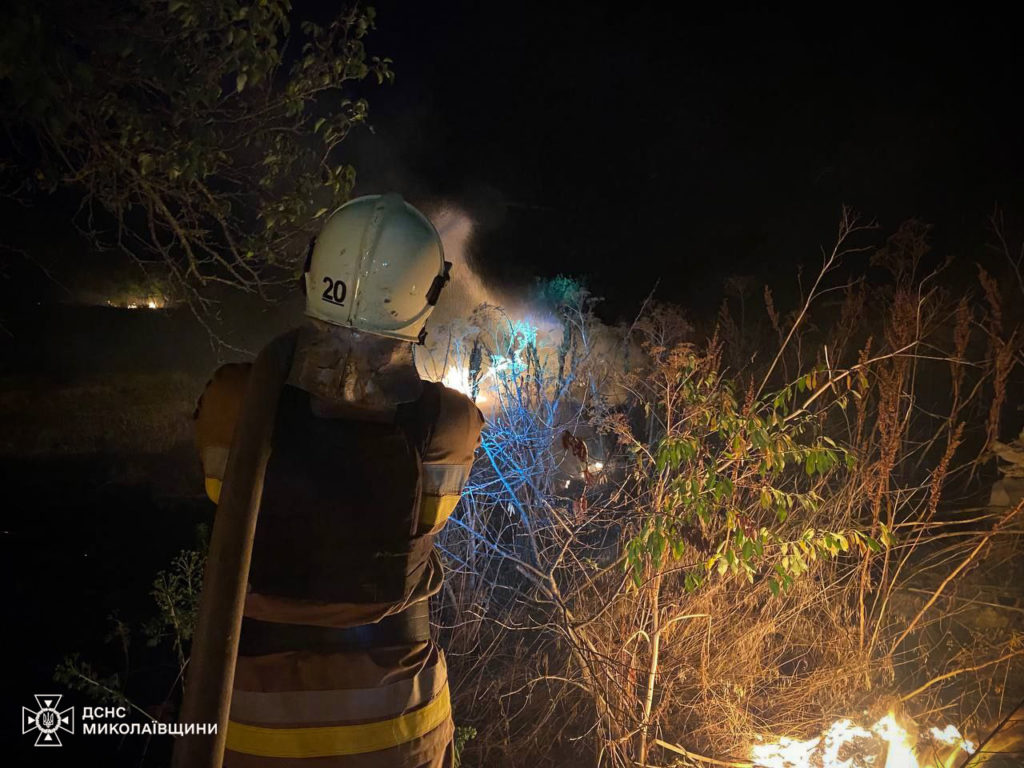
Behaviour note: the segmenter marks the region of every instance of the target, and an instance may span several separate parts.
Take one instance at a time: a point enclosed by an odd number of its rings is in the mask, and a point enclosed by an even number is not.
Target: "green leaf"
[[[246,84],[248,79],[248,75],[244,72],[240,72],[237,76],[236,81],[236,92],[241,92],[244,88]]]
[[[764,545],[762,539],[759,537],[753,540],[753,545],[755,553],[759,557],[763,556],[764,550]]]
[[[773,578],[769,578],[768,585],[769,589],[774,596],[778,597],[780,590],[779,583]]]

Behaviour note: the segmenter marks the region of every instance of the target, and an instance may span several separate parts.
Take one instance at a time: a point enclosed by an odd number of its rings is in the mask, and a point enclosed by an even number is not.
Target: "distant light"
[[[107,299],[106,304],[113,307],[120,307],[131,310],[144,309],[156,310],[165,307],[163,299],[159,299],[148,297],[143,298],[137,298],[123,303]]]
[[[571,481],[570,480],[566,480],[565,483],[565,488],[569,488],[571,483]]]

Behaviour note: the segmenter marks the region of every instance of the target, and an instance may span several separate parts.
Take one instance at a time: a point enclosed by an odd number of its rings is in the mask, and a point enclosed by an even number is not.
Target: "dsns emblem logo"
[[[27,707],[22,707],[22,722],[23,734],[34,730],[39,732],[35,742],[36,747],[52,746],[57,747],[62,746],[59,735],[60,730],[72,734],[74,733],[74,717],[73,706],[62,711],[58,709],[62,696],[58,694],[34,694],[37,706],[35,711]]]

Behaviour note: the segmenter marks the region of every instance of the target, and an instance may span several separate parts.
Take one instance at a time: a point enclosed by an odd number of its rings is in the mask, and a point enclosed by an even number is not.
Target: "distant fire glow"
[[[922,764],[917,757],[921,744],[916,744],[894,715],[890,713],[876,722],[870,729],[859,726],[847,718],[835,722],[824,735],[806,740],[799,740],[783,737],[772,743],[755,745],[751,750],[752,763],[759,768],[932,768],[953,768],[964,754],[971,755],[977,747],[962,736],[955,726],[949,725],[942,729],[933,728],[923,737],[944,753],[944,757],[935,756]]]
[[[142,297],[119,300],[107,300],[107,305],[113,307],[133,310],[142,309],[148,309],[153,310],[165,308],[165,302],[162,298],[154,297]]]

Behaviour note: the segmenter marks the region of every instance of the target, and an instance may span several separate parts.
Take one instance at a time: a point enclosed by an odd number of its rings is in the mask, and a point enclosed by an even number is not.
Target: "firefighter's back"
[[[432,541],[455,507],[469,473],[483,420],[476,406],[463,395],[438,384],[424,383],[419,399],[399,406],[391,420],[317,416],[309,392],[285,385],[279,399],[261,499],[227,735],[226,766],[329,768],[444,766],[450,764],[453,729],[444,654],[430,639],[428,600],[441,586],[442,572]],[[235,369],[212,378],[197,412],[197,432],[223,441],[230,430],[209,428],[207,421],[222,417],[223,404],[244,395],[244,377]],[[221,455],[216,446],[200,444],[201,455]],[[206,487],[218,487],[220,478],[211,477]],[[207,411],[218,403],[218,414]]]

